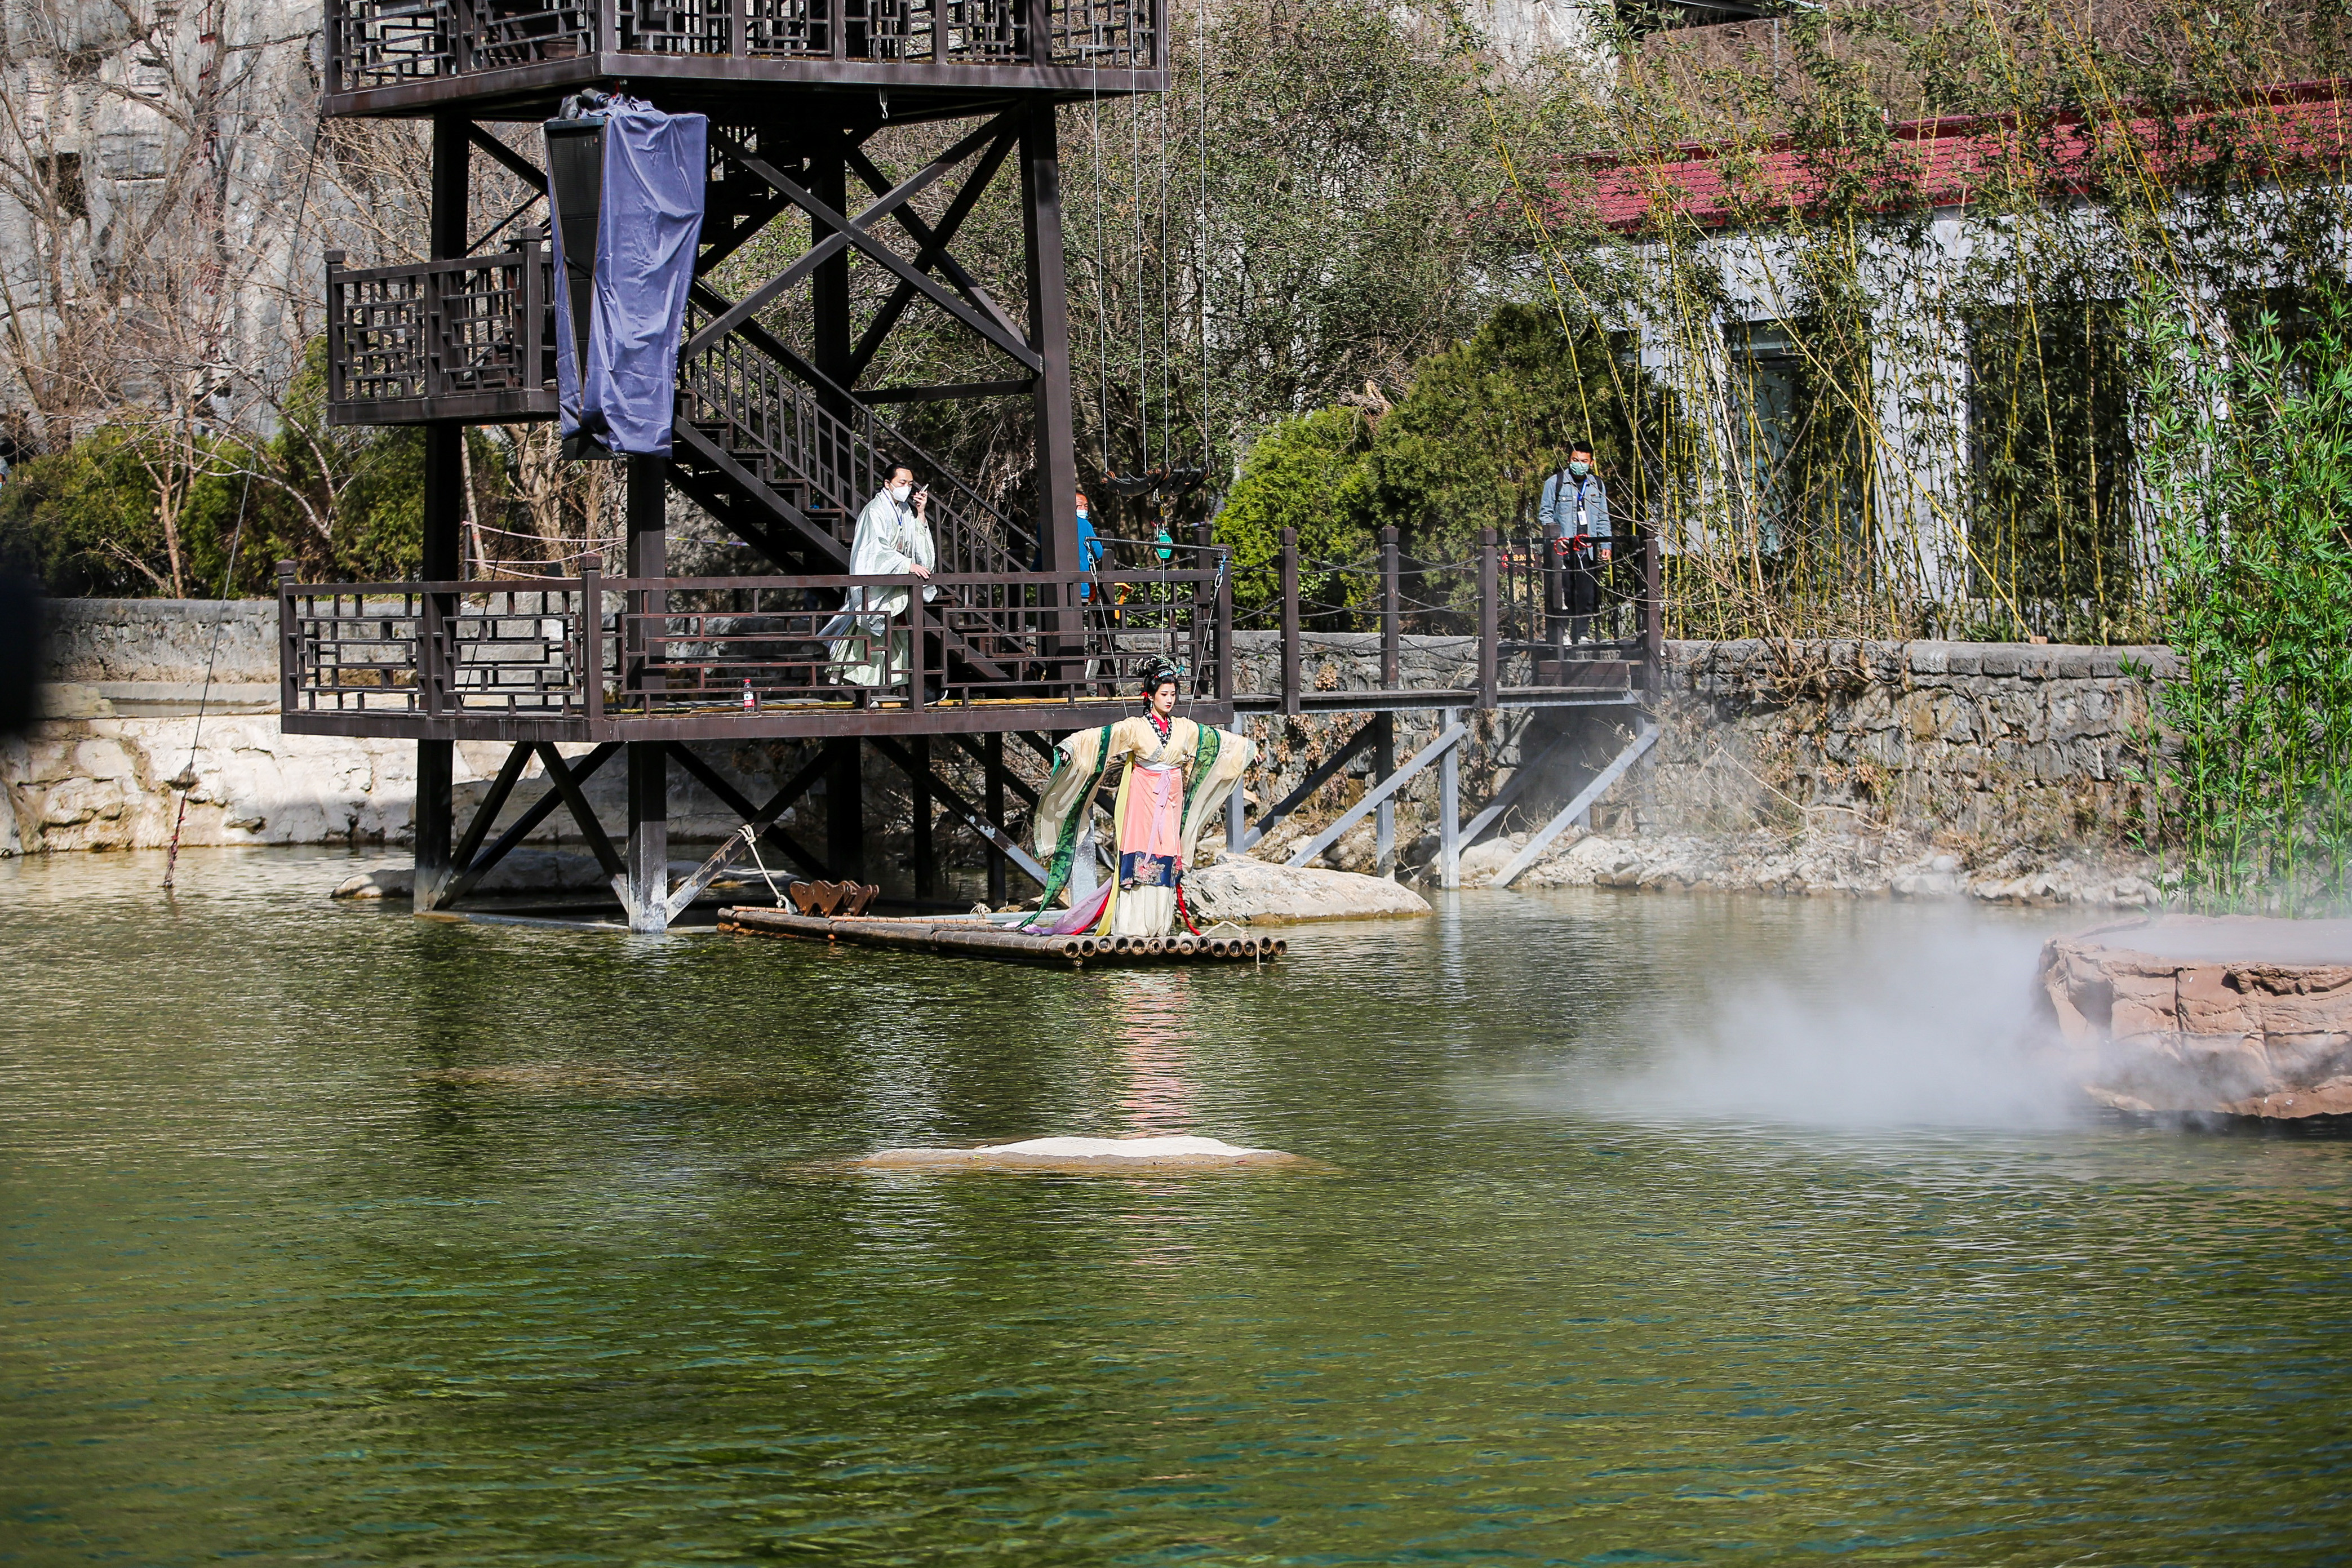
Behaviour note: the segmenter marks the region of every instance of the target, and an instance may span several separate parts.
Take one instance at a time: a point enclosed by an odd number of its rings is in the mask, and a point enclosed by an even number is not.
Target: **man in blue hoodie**
[[[1090,573],[1097,570],[1106,549],[1090,518],[1088,500],[1082,492],[1075,497],[1075,517],[1077,545],[1078,570]],[[1044,570],[1045,538],[1040,535],[1032,564],[1032,570]],[[1091,584],[1081,583],[1079,591],[1082,601],[1091,599]]]
[[[1612,536],[1605,492],[1588,444],[1571,445],[1566,466],[1545,480],[1538,517],[1564,579],[1561,611],[1569,617],[1570,640],[1577,643],[1589,642],[1591,619],[1598,612],[1600,597],[1599,573],[1611,559]]]

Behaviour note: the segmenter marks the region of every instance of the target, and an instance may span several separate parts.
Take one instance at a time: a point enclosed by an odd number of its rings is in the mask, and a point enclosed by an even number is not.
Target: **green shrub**
[[[2153,838],[2178,876],[2182,898],[2195,907],[2302,914],[2339,906],[2352,844],[2352,316],[2339,301],[2323,300],[2290,340],[2270,314],[2224,350],[2189,341],[2177,312],[2153,316],[2147,328],[2155,360],[2145,455],[2167,627],[2181,672],[2156,692],[2149,747]]]

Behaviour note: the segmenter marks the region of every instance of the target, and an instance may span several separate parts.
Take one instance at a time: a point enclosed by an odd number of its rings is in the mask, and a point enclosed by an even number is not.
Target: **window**
[[[1732,481],[1738,492],[1743,522],[1755,529],[1755,549],[1765,558],[1794,565],[1801,556],[1814,566],[1842,565],[1845,549],[1865,540],[1870,443],[1857,409],[1865,405],[1868,382],[1857,365],[1842,380],[1840,369],[1853,360],[1810,321],[1727,323]]]
[[[1969,329],[1969,525],[1972,591],[2045,632],[2064,622],[2070,608],[2094,609],[2131,583],[2127,509],[2131,455],[2126,340],[2119,307],[2113,301],[2055,298],[1978,312]]]

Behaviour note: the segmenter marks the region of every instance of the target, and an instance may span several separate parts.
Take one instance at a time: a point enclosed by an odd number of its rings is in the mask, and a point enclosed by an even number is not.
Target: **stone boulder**
[[[2053,1049],[2063,1053],[2070,1073],[2097,1103],[2126,1111],[2284,1119],[2352,1115],[2352,922],[2171,915],[2101,927],[2045,944],[2040,961],[2038,1009]]]
[[[1362,874],[1308,867],[1287,867],[1242,856],[1222,858],[1216,864],[1192,872],[1186,880],[1187,896],[1195,917],[1204,927],[1213,920],[1262,925],[1331,920],[1425,915],[1432,912],[1429,903],[1413,891],[1391,881]]]

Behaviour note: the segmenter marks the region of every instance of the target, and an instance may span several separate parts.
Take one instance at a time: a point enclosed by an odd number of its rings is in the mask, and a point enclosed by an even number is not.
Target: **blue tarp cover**
[[[705,202],[707,118],[699,114],[667,114],[640,100],[616,97],[603,112],[602,184],[585,376],[578,367],[560,221],[552,224],[561,430],[567,436],[580,430],[614,454],[667,455],[670,452],[677,356]]]

